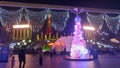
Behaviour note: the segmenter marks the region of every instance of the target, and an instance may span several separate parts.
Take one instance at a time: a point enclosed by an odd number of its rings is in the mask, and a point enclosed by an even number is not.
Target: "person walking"
[[[53,49],[50,49],[50,56],[52,59],[53,55]]]
[[[22,46],[21,47],[18,53],[19,63],[19,68],[24,68],[25,66],[26,61],[25,48],[26,47]]]
[[[11,68],[14,68],[15,62],[15,58],[16,57],[12,56],[11,61]]]
[[[93,54],[93,58],[96,59],[98,58],[98,49],[96,44],[93,44],[92,52]]]
[[[43,64],[43,55],[42,48],[40,48],[38,52],[39,54],[39,63],[41,67]]]
[[[9,54],[10,52],[10,57],[12,57],[13,53],[13,49],[11,48],[10,47],[10,51]]]

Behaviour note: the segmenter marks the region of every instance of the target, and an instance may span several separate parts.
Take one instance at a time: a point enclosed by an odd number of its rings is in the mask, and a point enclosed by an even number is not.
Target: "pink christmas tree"
[[[74,33],[72,34],[74,34],[72,42],[71,50],[71,54],[70,54],[72,58],[76,58],[85,59],[86,58],[88,54],[88,50],[86,48],[86,41],[84,40],[82,28],[81,23],[81,19],[78,15],[75,19]]]

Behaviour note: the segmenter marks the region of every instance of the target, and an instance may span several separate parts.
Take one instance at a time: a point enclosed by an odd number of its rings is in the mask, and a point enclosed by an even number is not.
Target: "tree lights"
[[[74,34],[72,42],[71,51],[71,55],[70,53],[71,57],[71,58],[75,58],[84,59],[86,58],[88,54],[88,50],[86,48],[86,41],[84,40],[82,28],[80,21],[81,23],[81,18],[78,16],[76,16],[75,20],[75,24],[74,28],[75,26],[74,30],[75,30],[73,34]]]

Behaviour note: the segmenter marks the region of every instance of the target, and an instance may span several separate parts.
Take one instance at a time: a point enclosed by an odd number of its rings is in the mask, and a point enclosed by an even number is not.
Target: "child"
[[[13,56],[12,55],[11,64],[11,68],[14,68],[15,61],[15,57]]]

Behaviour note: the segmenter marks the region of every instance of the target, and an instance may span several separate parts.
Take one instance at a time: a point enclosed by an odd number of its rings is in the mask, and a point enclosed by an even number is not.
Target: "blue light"
[[[81,22],[81,18],[78,16],[75,17],[75,22]]]

